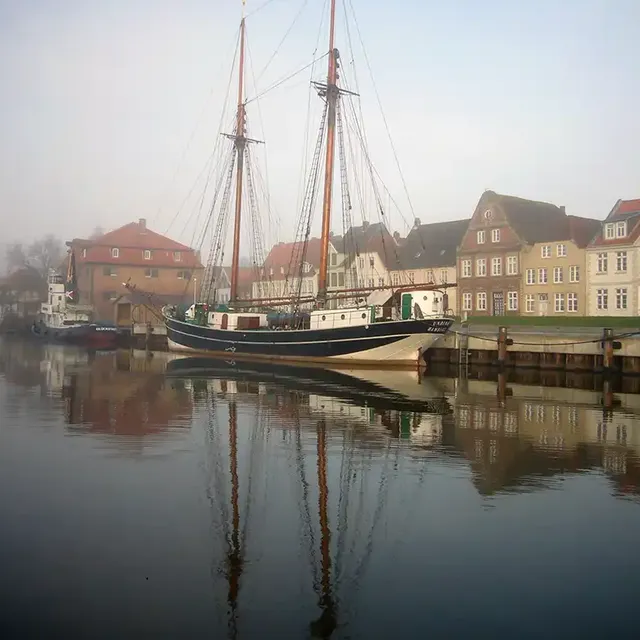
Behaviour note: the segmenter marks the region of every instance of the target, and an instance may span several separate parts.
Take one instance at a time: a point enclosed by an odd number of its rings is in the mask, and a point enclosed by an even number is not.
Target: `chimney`
[[[418,229],[417,228],[421,225],[421,219],[416,217],[414,221],[414,228]]]
[[[393,237],[396,243],[399,244],[401,237],[399,232],[397,231],[396,230],[393,234]]]
[[[146,228],[146,218],[140,218],[138,223],[141,230],[145,230]]]
[[[566,209],[564,205],[560,206],[559,208],[563,215],[564,213],[566,216]]]
[[[362,225],[363,231],[365,231],[367,230],[369,226],[369,222],[365,220]]]

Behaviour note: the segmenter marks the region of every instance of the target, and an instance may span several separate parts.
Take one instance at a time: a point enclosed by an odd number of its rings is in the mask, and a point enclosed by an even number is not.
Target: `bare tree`
[[[28,265],[37,270],[42,276],[46,278],[50,269],[55,269],[59,268],[63,260],[65,253],[62,242],[54,236],[50,234],[43,238],[32,243],[27,250]]]
[[[6,252],[6,262],[8,270],[11,271],[28,266],[28,260],[23,245],[20,243],[15,243],[8,246]]]

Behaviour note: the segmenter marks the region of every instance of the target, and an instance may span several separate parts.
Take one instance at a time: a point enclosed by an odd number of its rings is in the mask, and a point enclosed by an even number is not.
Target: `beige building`
[[[574,216],[566,216],[565,230],[559,228],[554,241],[538,242],[522,247],[520,254],[523,298],[521,308],[521,314],[542,316],[553,315],[587,315],[587,295],[586,247],[601,225],[598,221]]]

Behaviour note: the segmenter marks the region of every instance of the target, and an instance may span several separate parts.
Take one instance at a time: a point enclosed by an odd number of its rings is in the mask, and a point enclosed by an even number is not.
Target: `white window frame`
[[[508,291],[507,296],[507,309],[510,311],[518,311],[518,291]]]
[[[507,257],[507,275],[518,275],[518,255],[512,255]]]
[[[393,286],[398,286],[399,284],[399,273],[397,272],[393,272],[392,275],[392,282]]]
[[[596,255],[597,265],[597,269],[596,273],[601,274],[606,274],[608,271],[608,254],[605,252],[601,252]]]
[[[543,259],[550,258],[551,256],[551,245],[542,245],[541,248],[541,256]]]
[[[497,229],[492,229],[491,233],[491,237],[492,243],[499,243],[501,234],[500,233],[500,229],[496,228]]]
[[[472,263],[471,259],[463,259],[461,262],[461,276],[464,278],[472,277]]]
[[[557,245],[556,249],[556,253],[557,257],[566,257],[567,255],[567,245],[563,243]]]
[[[578,312],[578,293],[567,293],[566,300],[566,306],[567,312],[576,313]]]
[[[596,289],[596,306],[598,310],[608,310],[608,289],[604,288]]]
[[[535,285],[536,283],[536,270],[533,268],[530,268],[526,269],[526,284],[529,285]]]
[[[554,313],[564,313],[566,309],[565,302],[565,297],[564,293],[554,293]]]
[[[533,294],[527,294],[525,297],[525,312],[528,313],[534,313],[535,311],[535,295]]]
[[[151,260],[151,251],[149,250],[144,250],[143,256],[144,258],[144,260]]]
[[[604,236],[607,240],[616,238],[615,237],[615,225],[612,223],[608,223],[604,225]]]
[[[553,268],[553,283],[555,284],[559,284],[563,283],[563,268],[558,266],[557,266]]]
[[[463,311],[471,311],[473,308],[473,298],[472,293],[468,292],[464,292],[466,293],[463,293]]]
[[[477,244],[485,244],[486,238],[485,230],[478,230],[477,233]]]
[[[181,252],[177,251],[174,251],[173,254],[173,260],[176,262],[180,262],[182,261],[182,257]]]
[[[116,259],[119,258],[119,248],[115,247],[111,248],[111,258],[112,258]]]
[[[491,275],[496,277],[502,276],[502,257],[493,257],[491,263]]]
[[[547,268],[541,267],[542,268],[538,268],[538,284],[542,284],[546,285],[548,282],[548,277]]]
[[[628,291],[627,287],[615,288],[616,306],[616,310],[624,310],[628,309]]]
[[[571,265],[569,268],[569,282],[572,283],[578,283],[580,280],[580,269],[579,265]]]
[[[620,251],[616,253],[616,271],[619,273],[626,273],[628,266],[628,260],[627,251]]]
[[[621,238],[626,237],[627,233],[627,225],[626,221],[618,221],[615,225],[615,237],[617,238]]]
[[[487,275],[486,264],[486,259],[484,258],[480,258],[476,259],[476,277],[484,277]]]
[[[487,292],[477,292],[476,297],[476,309],[480,311],[487,311]]]

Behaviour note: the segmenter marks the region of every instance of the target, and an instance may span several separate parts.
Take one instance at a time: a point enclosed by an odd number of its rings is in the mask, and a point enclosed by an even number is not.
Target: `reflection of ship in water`
[[[400,384],[385,387],[377,373],[328,370],[320,367],[275,364],[271,363],[223,361],[198,356],[174,358],[167,362],[167,376],[189,376],[195,379],[208,379],[214,392],[225,393],[245,391],[249,402],[258,398],[268,402],[282,414],[305,411],[310,415],[332,415],[348,422],[370,427],[377,424],[391,431],[393,435],[408,439],[417,444],[438,444],[441,438],[443,417],[451,413],[451,409],[441,390],[430,382],[406,372],[395,372]]]
[[[234,380],[210,378],[200,375],[189,380],[197,406],[207,408],[208,494],[213,522],[212,530],[222,533],[222,558],[217,554],[213,573],[224,577],[228,637],[236,638],[241,624],[243,575],[251,563],[247,558],[250,512],[260,510],[252,493],[252,486],[261,492],[266,483],[256,476],[265,465],[263,453],[271,431],[278,426],[287,437],[281,442],[291,451],[294,462],[288,473],[296,489],[301,540],[309,562],[308,583],[315,595],[318,612],[308,623],[307,632],[313,638],[330,638],[338,627],[345,624],[349,605],[370,562],[377,530],[384,519],[385,505],[394,477],[398,476],[398,446],[385,430],[378,431],[386,436],[373,457],[358,437],[358,428],[366,424],[375,427],[379,422],[366,410],[364,416],[349,416],[299,400],[309,391],[290,390],[272,381]],[[290,522],[285,528],[295,530],[295,522]],[[390,403],[389,410],[403,411]],[[295,545],[289,551],[297,553]]]
[[[591,470],[602,470],[613,484],[615,493],[622,495],[640,495],[640,395],[632,393],[613,393],[608,383],[599,376],[579,374],[576,380],[568,380],[570,387],[545,386],[545,381],[525,376],[526,384],[517,382],[517,375],[497,374],[481,379],[434,378],[444,390],[454,409],[457,447],[471,463],[474,484],[481,493],[490,494],[501,491],[521,491],[547,487],[560,475],[581,473]]]

